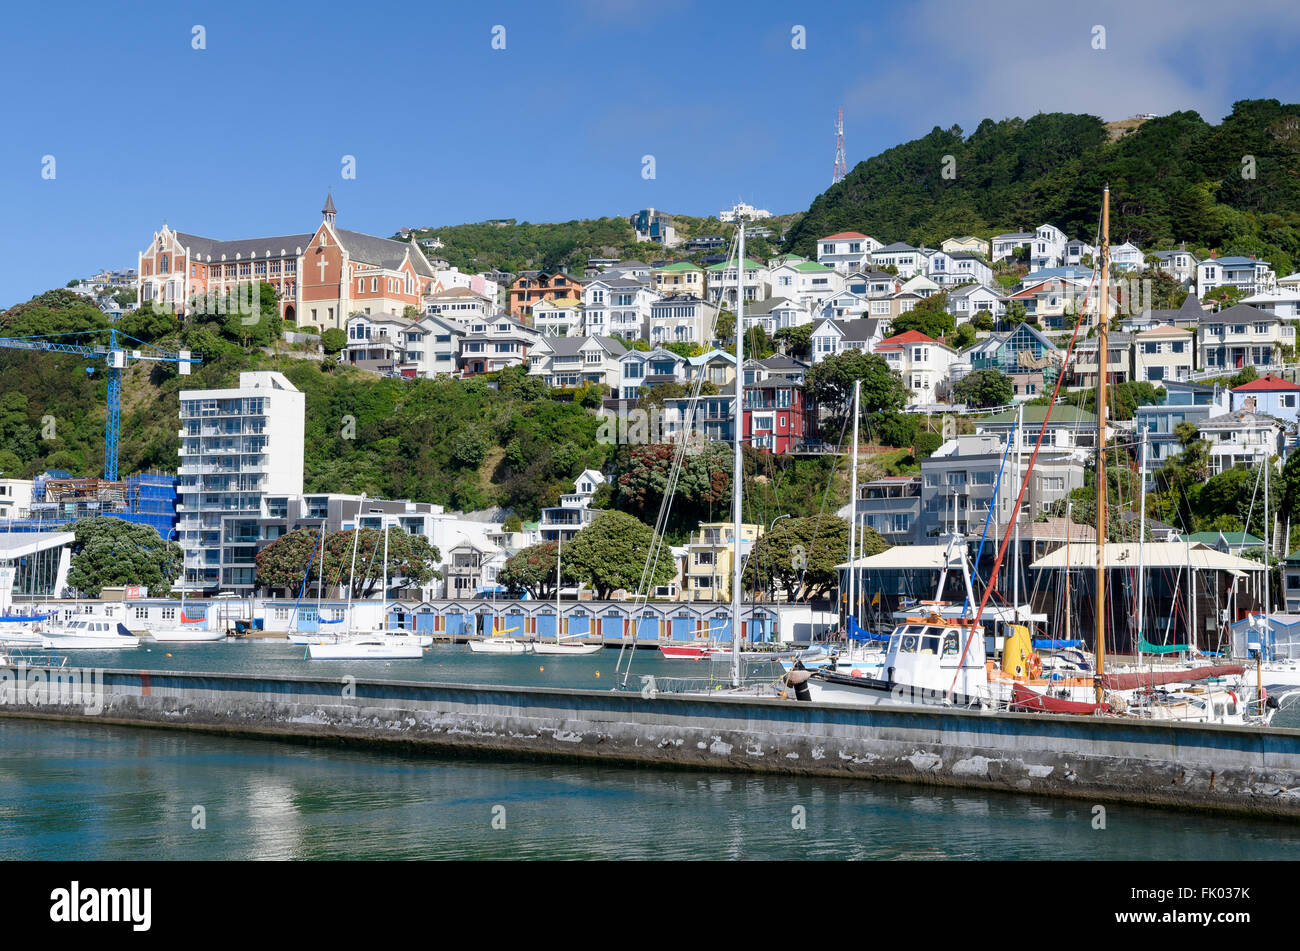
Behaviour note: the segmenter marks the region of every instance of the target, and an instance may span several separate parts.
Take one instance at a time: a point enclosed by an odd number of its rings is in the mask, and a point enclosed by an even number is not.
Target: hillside
[[[936,245],[946,237],[973,234],[981,237],[1053,223],[1072,236],[1090,238],[1098,230],[1101,187],[1111,184],[1111,241],[1132,241],[1147,250],[1187,243],[1188,249],[1257,255],[1272,261],[1279,276],[1293,271],[1300,256],[1300,105],[1256,100],[1236,102],[1232,114],[1216,127],[1193,112],[1180,112],[1139,123],[1105,123],[1093,115],[1040,114],[1028,119],[984,120],[973,133],[941,128],[859,163],[844,180],[821,194],[787,236],[787,249],[806,255],[814,252],[817,237],[843,230],[860,230],[886,242]],[[944,178],[945,156],[952,156],[955,177]]]
[[[679,248],[666,253],[657,243],[637,243],[634,231],[626,218],[599,218],[556,223],[534,223],[513,221],[474,223],[427,229],[412,229],[416,239],[435,237],[443,242],[442,248],[428,252],[431,257],[440,257],[463,272],[472,273],[498,268],[514,273],[527,269],[565,269],[580,275],[590,257],[650,260],[664,258],[698,258],[706,252],[691,254]],[[672,218],[679,237],[686,239],[703,235],[730,235],[734,227],[713,217],[698,217],[672,214]],[[758,223],[772,228],[775,237],[801,215],[782,215]],[[774,253],[775,245],[763,239],[753,239],[755,254]]]

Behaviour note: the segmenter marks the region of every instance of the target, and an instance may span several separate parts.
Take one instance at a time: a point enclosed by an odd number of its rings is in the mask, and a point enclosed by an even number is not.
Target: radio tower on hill
[[[845,176],[847,172],[843,133],[843,112],[842,107],[838,110],[835,128],[836,136],[836,152],[832,184],[840,182]]]

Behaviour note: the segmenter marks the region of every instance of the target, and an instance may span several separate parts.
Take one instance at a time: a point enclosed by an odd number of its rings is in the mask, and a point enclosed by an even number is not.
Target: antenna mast
[[[841,106],[838,110],[835,128],[836,138],[836,151],[832,185],[839,182],[847,175],[847,167],[844,147],[843,128],[843,110]]]

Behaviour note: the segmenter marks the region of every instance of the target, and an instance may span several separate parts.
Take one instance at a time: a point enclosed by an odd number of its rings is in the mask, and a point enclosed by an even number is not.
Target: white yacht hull
[[[422,659],[424,650],[416,643],[395,643],[385,638],[362,637],[350,640],[343,640],[337,643],[308,644],[308,656],[312,659],[337,660],[386,659]]]
[[[115,634],[103,637],[50,634],[44,636],[41,645],[43,649],[56,650],[120,650],[138,647],[141,638]]]
[[[208,630],[188,628],[182,629],[172,629],[154,632],[150,634],[153,640],[162,643],[177,643],[208,642],[226,639],[226,634],[224,630]]]
[[[470,652],[490,654],[525,654],[528,647],[523,643],[510,638],[493,638],[495,639],[475,640],[468,641]]]
[[[530,645],[533,653],[539,655],[561,656],[572,655],[576,656],[596,654],[604,649],[602,644],[568,644],[558,643],[536,642]]]

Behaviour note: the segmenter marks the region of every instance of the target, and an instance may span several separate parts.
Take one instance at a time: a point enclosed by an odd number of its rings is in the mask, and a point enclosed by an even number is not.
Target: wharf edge
[[[1151,722],[1102,718],[896,706],[854,708],[774,699],[667,695],[646,698],[637,692],[355,679],[348,699],[342,678],[106,669],[103,673],[103,711],[88,715],[82,704],[0,705],[0,716],[195,731],[262,738],[540,758],[571,758],[644,765],[894,781],[1275,817],[1300,817],[1300,730]]]

